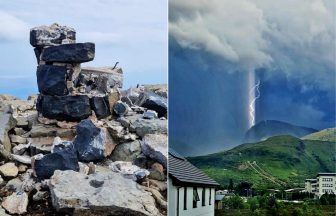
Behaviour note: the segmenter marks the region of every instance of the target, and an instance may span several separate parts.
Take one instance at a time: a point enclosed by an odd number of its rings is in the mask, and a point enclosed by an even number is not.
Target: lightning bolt
[[[250,116],[250,124],[252,127],[255,123],[255,102],[260,96],[260,89],[259,91],[260,84],[260,80],[258,80],[256,84],[250,89],[249,94],[253,99],[250,102],[249,108],[250,108],[249,114]]]

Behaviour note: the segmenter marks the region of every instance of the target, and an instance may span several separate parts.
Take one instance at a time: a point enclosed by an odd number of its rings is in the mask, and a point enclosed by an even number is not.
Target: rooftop
[[[168,170],[169,176],[173,181],[173,185],[184,186],[207,186],[214,187],[219,186],[219,184],[189,162],[182,156],[178,154],[178,153],[171,149],[169,149],[169,168]]]
[[[336,176],[336,173],[318,173],[317,176]]]

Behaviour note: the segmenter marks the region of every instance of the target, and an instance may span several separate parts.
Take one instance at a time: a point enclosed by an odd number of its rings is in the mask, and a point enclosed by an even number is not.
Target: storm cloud
[[[179,0],[171,0],[169,6],[169,76],[170,98],[169,104],[170,114],[170,144],[177,150],[187,155],[203,154],[220,150],[240,144],[248,127],[247,118],[248,114],[248,99],[246,95],[248,83],[246,74],[251,71],[255,71],[256,76],[261,82],[260,92],[261,96],[256,102],[256,122],[269,119],[285,121],[297,125],[307,126],[319,129],[335,126],[335,20],[335,1],[311,0],[307,1],[297,0],[272,1],[262,0],[241,0],[237,1],[223,0],[197,0],[193,1]]]

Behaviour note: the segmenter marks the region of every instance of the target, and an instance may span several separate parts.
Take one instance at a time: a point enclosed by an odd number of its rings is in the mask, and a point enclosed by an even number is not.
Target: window
[[[211,188],[209,188],[209,205],[211,205]]]
[[[187,210],[187,187],[184,187],[184,210]]]
[[[205,189],[203,186],[202,191],[202,206],[205,206]]]
[[[199,196],[197,191],[197,187],[193,187],[193,208],[197,208],[197,201],[201,200],[199,198]]]

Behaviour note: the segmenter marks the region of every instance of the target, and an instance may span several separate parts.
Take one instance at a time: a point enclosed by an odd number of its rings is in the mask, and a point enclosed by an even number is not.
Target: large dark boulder
[[[116,145],[105,128],[99,128],[94,125],[91,120],[87,119],[80,122],[76,127],[77,135],[74,141],[74,145],[78,153],[78,157],[80,161],[85,161],[85,162],[101,160],[107,156],[111,154]]]
[[[45,155],[44,156],[40,155],[40,158],[36,158],[33,164],[35,173],[38,178],[41,179],[47,179],[51,177],[54,173],[55,170],[70,170],[79,171],[79,167],[77,155],[76,151],[72,143],[72,142],[67,141],[63,141],[62,143],[55,146],[52,153]]]
[[[150,92],[144,92],[140,94],[139,97],[137,104],[148,109],[156,111],[158,113],[158,117],[165,117],[167,113],[167,98],[162,97],[154,93]]]
[[[108,98],[107,96],[103,97],[94,97],[90,99],[91,108],[93,109],[95,113],[97,118],[100,119],[105,118],[111,115],[110,107],[109,103]]]
[[[39,92],[43,94],[54,95],[63,96],[68,94],[69,92],[68,90],[66,81],[67,77],[67,68],[64,66],[42,65],[37,66],[37,81]]]
[[[65,120],[66,121],[79,121],[87,118],[91,115],[92,111],[91,110],[89,97],[85,95],[67,96],[58,96],[40,95],[37,105],[36,104],[37,109],[44,117],[52,119],[56,119],[61,121]]]
[[[93,43],[74,43],[72,44],[64,44],[56,46],[49,47],[44,49],[41,55],[41,59],[44,61],[49,62],[57,62],[72,63],[76,63],[87,62],[93,60],[95,55],[95,44]]]

